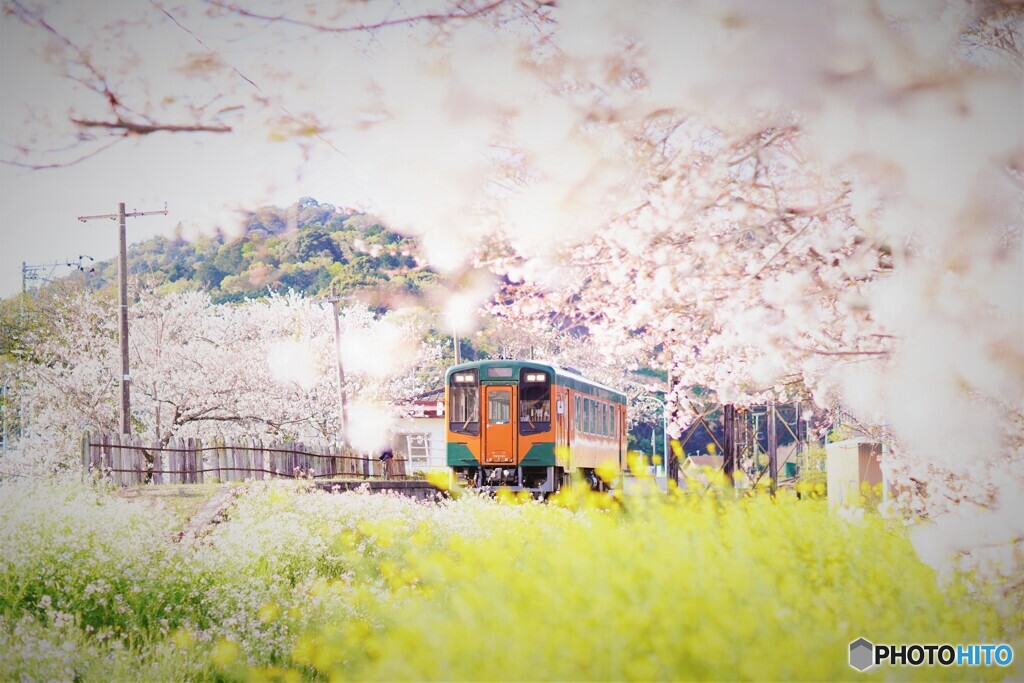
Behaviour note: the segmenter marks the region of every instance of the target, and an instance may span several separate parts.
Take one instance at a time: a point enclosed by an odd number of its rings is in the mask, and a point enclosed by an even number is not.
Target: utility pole
[[[677,487],[679,483],[680,461],[674,450],[669,449],[667,434],[667,423],[669,419],[678,425],[680,399],[676,399],[668,408],[663,405],[663,450],[665,461],[666,489],[668,490],[669,481],[673,481]],[[672,375],[668,373],[666,385],[666,392],[670,391],[676,384]],[[685,459],[685,453],[683,449],[686,443],[680,443],[680,451]]]
[[[3,413],[3,453],[6,457],[8,453],[8,414],[9,410],[8,406],[9,400],[9,390],[7,380],[5,377],[2,388],[3,402],[0,406]]]
[[[796,450],[797,461],[802,468],[804,464],[803,458],[804,454],[804,442],[800,440],[800,400],[798,397],[797,402],[797,414],[793,421],[794,435],[794,439],[797,443],[797,452]]]
[[[661,406],[662,412],[662,424],[663,438],[662,459],[661,468],[665,474],[667,480],[669,476],[669,453],[667,435],[667,417],[668,409],[664,401],[652,395],[648,395],[648,398],[656,402]],[[652,427],[651,441],[652,455],[652,464],[653,459],[656,454],[656,425]]]
[[[735,477],[735,472],[737,468],[736,457],[737,448],[736,431],[736,413],[734,404],[724,404],[723,426],[724,434],[724,456],[723,471],[728,481],[734,488],[737,487],[737,481]]]
[[[777,417],[775,403],[774,399],[769,402],[768,409],[768,424],[767,428],[768,448],[768,463],[770,479],[770,493],[775,496],[778,486],[777,438]]]
[[[342,355],[339,302],[353,297],[330,297],[323,300],[331,303],[332,307],[334,323],[337,371],[339,380],[338,387],[341,410],[341,422],[339,433],[341,443],[344,447],[349,447],[348,430],[347,392]]]
[[[163,210],[144,212],[134,211],[126,214],[125,204],[121,201],[117,214],[78,216],[80,222],[97,219],[119,220],[119,258],[118,262],[119,284],[119,337],[122,372],[120,382],[120,425],[122,434],[129,434],[131,423],[130,394],[130,373],[129,364],[127,276],[126,218],[153,215],[168,215],[166,203]]]
[[[27,281],[33,281],[48,282],[52,281],[56,268],[62,264],[58,262],[55,262],[31,265],[24,261],[22,263],[22,294],[27,293]]]

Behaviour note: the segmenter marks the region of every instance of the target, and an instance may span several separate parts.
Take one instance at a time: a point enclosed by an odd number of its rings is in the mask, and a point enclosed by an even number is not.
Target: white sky
[[[388,186],[386,178],[354,163],[354,156],[337,151],[317,138],[305,138],[306,154],[294,141],[271,141],[266,116],[281,116],[281,102],[293,113],[305,111],[348,113],[353,94],[366,92],[366,78],[380,68],[381,51],[371,55],[367,36],[327,37],[330,58],[323,58],[316,43],[271,33],[257,23],[235,40],[223,40],[218,32],[231,23],[207,19],[203,7],[171,7],[177,19],[225,59],[258,83],[259,91],[226,67],[215,73],[185,79],[180,69],[190,56],[211,53],[151,5],[110,2],[47,7],[46,20],[79,45],[93,45],[90,55],[110,77],[120,95],[127,94],[139,108],[170,95],[183,104],[206,101],[219,95],[218,105],[247,107],[242,114],[227,114],[223,120],[235,127],[235,133],[159,133],[121,142],[78,165],[37,171],[0,164],[0,296],[9,296],[20,289],[22,261],[32,265],[90,256],[99,261],[117,255],[117,222],[78,222],[76,216],[114,213],[122,200],[128,210],[153,211],[167,204],[170,214],[128,220],[129,243],[172,232],[182,222],[188,235],[217,226],[236,228],[237,211],[268,204],[287,205],[306,195],[339,206],[373,209],[375,194]],[[60,77],[65,60],[57,59],[39,31],[29,32],[19,20],[4,16],[0,26],[0,158],[15,158],[13,145],[37,140],[39,147],[53,147],[53,136],[73,129],[66,122],[69,112],[109,120],[98,97]],[[187,111],[162,103],[154,108],[167,123],[189,123]],[[364,151],[373,149],[372,140],[342,139],[340,127],[329,134],[341,150],[358,140]],[[270,70],[301,72],[302,79],[273,78]],[[252,99],[267,96],[272,103],[261,110]],[[72,159],[90,148],[80,148],[57,158]],[[112,23],[123,11],[129,23]]]
[[[280,146],[273,158],[265,152],[259,161],[239,154],[239,145],[227,137],[210,134],[172,136],[164,134],[122,144],[71,168],[33,171],[3,167],[0,175],[0,296],[10,296],[21,287],[21,261],[33,264],[72,260],[83,254],[100,261],[117,255],[117,221],[78,222],[77,216],[117,213],[118,202],[125,201],[127,210],[152,211],[168,206],[169,215],[134,218],[127,220],[128,242],[142,241],[158,234],[169,235],[179,222],[191,230],[219,223],[229,228],[234,218],[231,207],[254,208],[262,204],[288,205],[304,195],[343,206],[366,202],[365,194],[345,178],[344,163],[324,161],[307,167],[303,179],[296,179],[294,170],[301,162],[294,148]]]

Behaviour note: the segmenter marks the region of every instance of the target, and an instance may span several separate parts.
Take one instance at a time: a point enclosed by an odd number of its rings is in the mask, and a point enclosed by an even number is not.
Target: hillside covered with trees
[[[375,217],[305,197],[287,207],[264,207],[251,212],[243,219],[241,235],[233,236],[223,232],[187,241],[179,229],[173,237],[158,236],[129,246],[129,272],[146,276],[148,285],[160,293],[206,290],[215,304],[265,296],[269,291],[295,291],[312,297],[327,292],[344,295],[370,289],[384,299],[420,294],[436,281],[436,274],[418,264],[415,241],[390,231]],[[68,277],[83,280],[91,288],[100,289],[117,284],[116,258],[97,264],[92,271],[76,271]]]

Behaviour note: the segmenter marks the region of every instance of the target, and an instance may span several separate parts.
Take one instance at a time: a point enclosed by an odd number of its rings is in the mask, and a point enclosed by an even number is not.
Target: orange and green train
[[[467,485],[486,490],[502,488],[539,493],[557,491],[573,473],[580,473],[596,487],[601,483],[595,471],[598,467],[611,465],[624,470],[627,446],[625,394],[588,379],[576,370],[549,363],[518,360],[487,360],[456,365],[446,372],[447,462],[455,477],[464,479]]]

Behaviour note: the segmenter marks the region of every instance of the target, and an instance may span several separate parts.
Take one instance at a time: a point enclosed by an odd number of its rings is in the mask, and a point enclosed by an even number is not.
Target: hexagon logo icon
[[[859,671],[865,671],[874,665],[873,658],[874,645],[862,637],[850,643],[849,650],[849,665]]]

